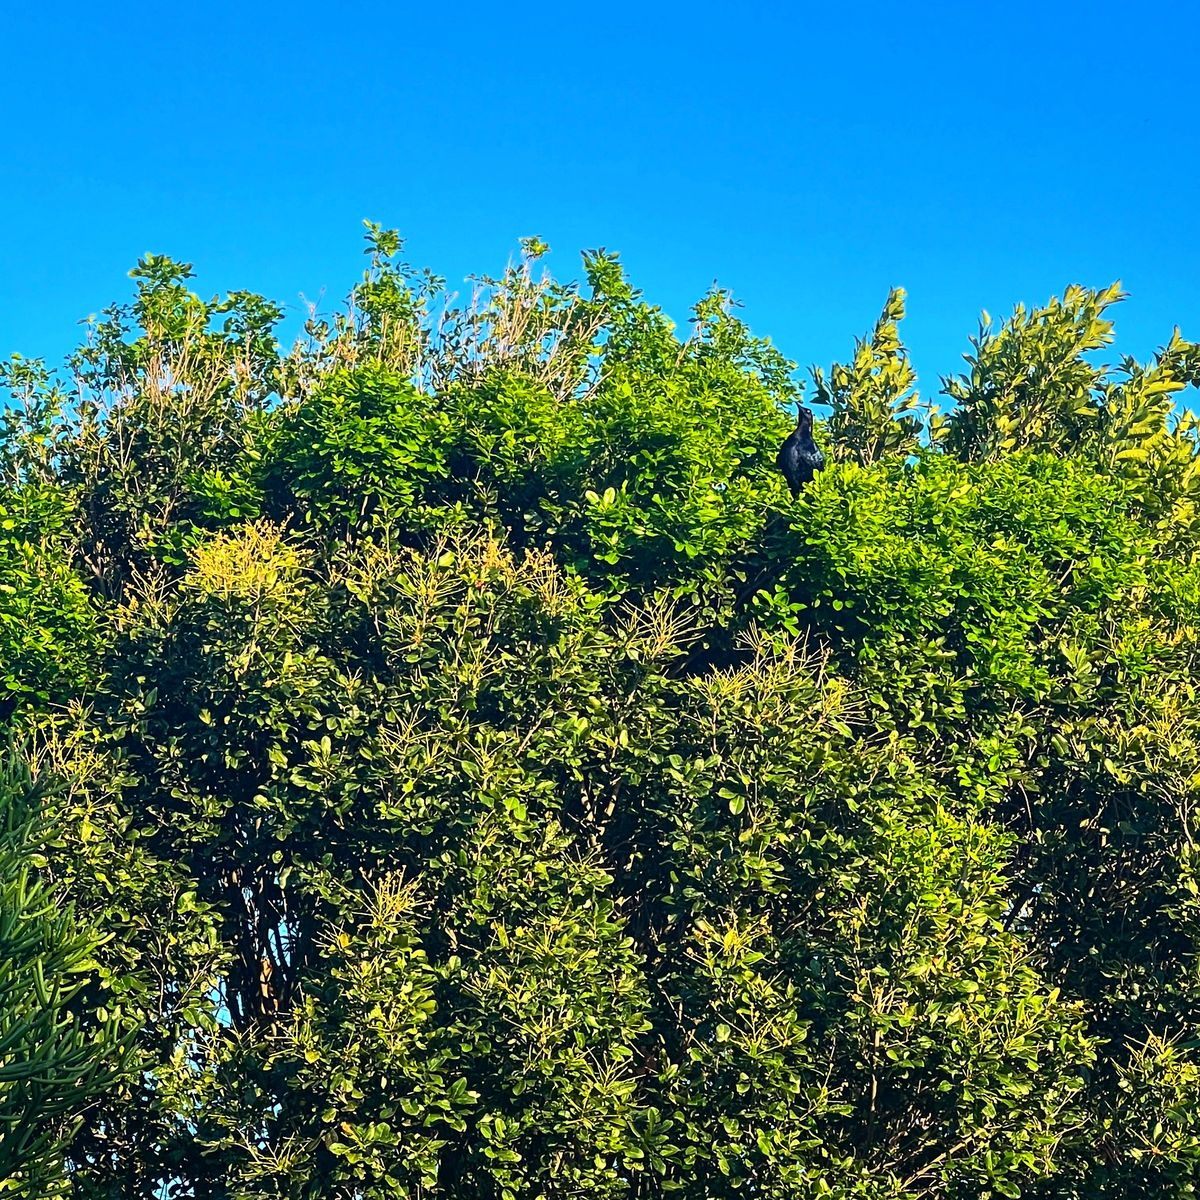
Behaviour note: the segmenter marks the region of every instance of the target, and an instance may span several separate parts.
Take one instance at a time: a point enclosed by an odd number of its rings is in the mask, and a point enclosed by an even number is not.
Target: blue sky
[[[892,283],[909,289],[906,337],[926,393],[958,365],[981,308],[1005,315],[1018,300],[1039,303],[1074,280],[1097,287],[1120,277],[1133,296],[1118,310],[1119,349],[1145,358],[1177,325],[1200,340],[1200,138],[1193,61],[1200,16],[1186,3],[901,4],[482,5],[269,5],[12,5],[1,20],[0,106],[6,146],[0,200],[0,351],[59,358],[76,340],[79,319],[130,293],[126,271],[148,250],[195,262],[202,293],[249,287],[288,304],[297,322],[301,293],[332,306],[359,272],[363,217],[402,229],[410,257],[455,281],[502,267],[523,234],[549,240],[554,273],[575,278],[581,247],[619,250],[634,281],[679,321],[714,278],[744,300],[747,320],[803,365],[843,356],[873,321]]]

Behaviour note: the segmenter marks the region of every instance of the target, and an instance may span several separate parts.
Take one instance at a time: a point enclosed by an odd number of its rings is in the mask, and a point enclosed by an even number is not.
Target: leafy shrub
[[[922,400],[900,334],[904,295],[896,290],[849,363],[814,374],[830,467],[793,500],[773,464],[799,394],[790,362],[743,326],[723,292],[702,298],[686,339],[628,283],[614,255],[586,254],[581,286],[534,275],[541,244],[457,309],[434,277],[402,264],[396,235],[369,227],[370,266],[343,313],[313,319],[289,353],[274,343],[275,306],[243,292],[205,303],[187,289],[187,267],[154,257],[139,265],[136,303],[105,314],[66,389],[35,363],[9,365],[5,562],[26,581],[0,604],[15,722],[31,740],[40,773],[60,777],[47,869],[108,935],[77,1008],[121,1012],[136,1067],[110,1084],[69,1145],[70,1186],[78,1197],[726,1196],[878,1198],[1191,1194],[1197,1173],[1196,780],[1200,778],[1196,426],[1174,400],[1199,375],[1200,352],[1176,334],[1151,364],[1095,365],[1120,289],[1082,290],[980,332],[944,415]]]

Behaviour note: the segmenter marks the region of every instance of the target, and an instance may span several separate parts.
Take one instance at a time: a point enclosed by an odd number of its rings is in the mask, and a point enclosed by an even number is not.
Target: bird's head
[[[801,433],[811,435],[813,426],[814,415],[810,409],[802,405],[797,405],[797,428]]]

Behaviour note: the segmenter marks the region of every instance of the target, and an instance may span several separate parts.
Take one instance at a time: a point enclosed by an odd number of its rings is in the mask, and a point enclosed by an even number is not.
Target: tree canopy
[[[703,296],[685,334],[629,283],[615,254],[586,253],[578,285],[540,274],[541,242],[459,305],[436,277],[406,265],[397,234],[370,224],[367,271],[340,312],[312,315],[291,349],[277,340],[282,308],[246,291],[203,301],[187,264],[148,255],[133,272],[135,299],[108,308],[62,370],[18,357],[0,368],[10,399],[0,454],[0,651],[9,735],[23,757],[0,787],[27,823],[0,844],[0,927],[62,981],[22,990],[20,953],[0,990],[0,1191],[109,1200],[719,1197],[884,1200],[1189,1196],[1200,1176],[1200,696],[1200,441],[1181,392],[1200,381],[1200,349],[1175,332],[1150,363],[1101,364],[1121,290],[1072,287],[1045,305],[981,327],[941,409],[921,398],[900,331],[906,297],[896,289],[847,362],[811,373],[826,468],[793,499],[774,461],[803,395],[793,363],[746,328],[725,292]],[[51,1084],[38,1063],[52,1054],[66,1082]]]

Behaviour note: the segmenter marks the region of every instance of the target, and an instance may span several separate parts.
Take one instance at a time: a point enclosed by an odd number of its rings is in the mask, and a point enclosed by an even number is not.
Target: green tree
[[[686,337],[628,281],[616,255],[587,253],[578,285],[539,275],[540,241],[458,306],[435,276],[408,266],[395,233],[370,225],[367,268],[343,312],[312,318],[290,352],[274,342],[275,305],[240,292],[205,304],[188,289],[189,268],[153,257],[138,265],[135,304],[109,310],[65,388],[35,363],[13,363],[5,467],[13,557],[47,590],[14,592],[9,687],[40,767],[65,783],[48,801],[61,834],[42,850],[56,883],[107,933],[76,1009],[120,1010],[134,1057],[72,1136],[69,1184],[78,1197],[294,1198],[656,1196],[968,1200],[1190,1195],[1200,1170],[1195,797],[1200,764],[1197,426],[1177,401],[1200,376],[1200,352],[1176,332],[1152,362],[1099,366],[1119,288],[1080,289],[979,333],[944,417],[917,401],[898,288],[848,364],[814,374],[830,466],[793,500],[773,464],[800,393],[791,361],[746,328],[721,290],[700,299]]]

